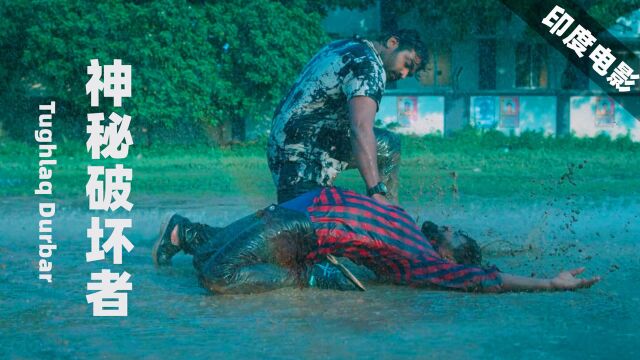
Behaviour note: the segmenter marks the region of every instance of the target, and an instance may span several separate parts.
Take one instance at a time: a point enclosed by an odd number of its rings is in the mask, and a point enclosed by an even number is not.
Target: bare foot
[[[176,246],[179,246],[180,244],[179,236],[178,235],[178,225],[176,225],[172,231],[171,234],[171,243]]]

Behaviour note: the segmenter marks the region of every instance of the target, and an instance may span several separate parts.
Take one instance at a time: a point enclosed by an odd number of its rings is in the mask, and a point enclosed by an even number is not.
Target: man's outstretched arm
[[[502,273],[499,275],[502,281],[500,288],[493,288],[483,289],[487,292],[529,291],[550,291],[573,290],[581,288],[588,288],[602,279],[598,276],[587,279],[576,278],[576,276],[582,273],[585,269],[579,268],[559,273],[556,277],[547,279],[539,278],[532,278]]]
[[[352,153],[353,152],[359,171],[365,182],[367,190],[376,185],[381,179],[378,169],[377,156],[377,144],[373,129],[374,119],[377,108],[377,103],[372,98],[365,96],[355,96],[349,102]],[[379,194],[372,195],[376,200],[387,203],[385,197]]]

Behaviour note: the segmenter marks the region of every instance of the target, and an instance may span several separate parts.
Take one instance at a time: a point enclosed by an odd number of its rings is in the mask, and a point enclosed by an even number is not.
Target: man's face
[[[413,76],[418,68],[420,67],[421,61],[420,57],[417,56],[415,50],[409,49],[398,50],[396,49],[389,53],[383,60],[385,70],[388,81],[395,81],[406,78],[408,76]]]

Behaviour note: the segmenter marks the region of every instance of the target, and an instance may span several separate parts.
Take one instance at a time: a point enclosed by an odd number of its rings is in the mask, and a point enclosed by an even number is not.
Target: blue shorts
[[[313,204],[313,200],[319,195],[323,188],[319,188],[309,191],[290,200],[278,205],[285,208],[303,213],[308,216],[307,208]]]

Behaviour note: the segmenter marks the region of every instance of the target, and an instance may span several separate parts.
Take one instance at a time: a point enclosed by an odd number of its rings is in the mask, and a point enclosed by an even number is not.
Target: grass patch
[[[634,143],[627,138],[612,140],[602,136],[593,139],[559,138],[548,138],[536,133],[526,133],[517,138],[494,132],[480,133],[467,129],[452,138],[426,137],[403,137],[403,158],[401,170],[401,201],[445,200],[463,196],[534,198],[568,196],[619,196],[640,195],[640,144]],[[224,148],[214,148],[203,145],[185,146],[158,146],[150,148],[131,147],[128,159],[120,162],[134,170],[132,200],[139,196],[158,197],[203,197],[239,195],[273,199],[275,193],[265,156],[266,140],[261,139],[253,143],[239,144]],[[38,165],[37,144],[4,140],[0,145],[0,197],[31,196],[38,183]],[[113,160],[92,161],[84,149],[84,144],[68,142],[59,144],[55,156],[59,164],[54,167],[54,193],[57,198],[83,198],[87,179],[86,169],[89,164],[110,166],[118,162]],[[362,191],[364,186],[357,169],[340,175],[337,185]]]

